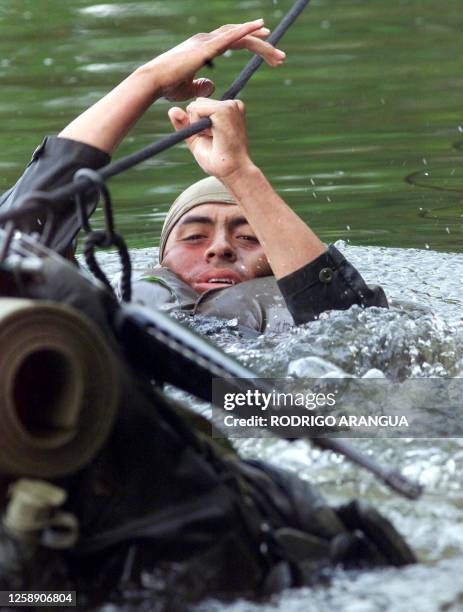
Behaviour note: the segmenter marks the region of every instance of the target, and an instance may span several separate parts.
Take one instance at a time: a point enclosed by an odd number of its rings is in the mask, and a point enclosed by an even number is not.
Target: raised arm
[[[247,23],[223,26],[208,34],[197,34],[180,45],[152,60],[139,68],[103,98],[73,121],[57,137],[47,137],[35,151],[31,161],[14,187],[0,197],[0,210],[4,211],[15,208],[21,204],[23,196],[33,191],[48,191],[71,181],[76,171],[82,167],[99,168],[109,163],[111,154],[130,129],[153,102],[162,95],[172,100],[183,100],[199,95],[206,96],[212,93],[215,85],[208,79],[196,79],[195,74],[207,61],[229,49],[247,49],[262,56],[269,65],[277,66],[283,62],[286,55],[262,39],[268,36],[269,30],[263,27],[263,19]],[[51,239],[51,247],[63,254],[71,253],[71,243],[81,227],[72,207],[67,206],[56,212],[56,226]],[[43,215],[36,218],[25,218],[17,227],[26,232],[40,232],[46,219]],[[97,201],[94,197],[88,204],[89,213],[93,211]]]
[[[245,48],[262,56],[269,65],[277,66],[283,62],[285,54],[262,39],[270,34],[262,19],[247,23],[223,26],[210,33],[197,34],[176,47],[157,57],[137,69],[114,89],[73,121],[61,132],[59,136],[91,145],[111,154],[131,128],[156,99],[163,96],[171,100],[181,101],[200,96],[210,96],[214,90],[214,82],[205,78],[196,79],[195,74],[205,63],[229,49]]]
[[[175,129],[181,129],[203,117],[210,117],[213,126],[211,131],[201,133],[188,140],[189,147],[198,162],[205,172],[218,177],[233,194],[239,203],[244,215],[252,227],[265,252],[275,277],[279,279],[299,269],[326,251],[326,247],[306,224],[275,192],[261,171],[251,160],[248,152],[244,112],[244,104],[240,101],[222,102],[201,98],[189,105],[186,112],[176,106],[168,112]]]

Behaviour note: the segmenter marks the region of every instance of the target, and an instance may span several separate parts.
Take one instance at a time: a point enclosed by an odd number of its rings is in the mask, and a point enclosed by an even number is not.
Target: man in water
[[[66,509],[79,523],[79,541],[64,553],[46,547],[47,538],[18,543],[13,535],[0,528],[0,588],[48,590],[59,588],[78,591],[87,609],[106,600],[121,603],[121,595],[144,599],[152,610],[180,610],[205,597],[264,596],[292,586],[315,583],[331,566],[402,565],[415,561],[412,553],[391,525],[370,508],[355,501],[334,509],[306,482],[262,462],[241,460],[227,443],[218,444],[185,406],[176,405],[142,372],[135,371],[109,324],[118,305],[64,262],[51,260],[36,272],[27,266],[21,279],[18,270],[11,283],[22,297],[49,300],[78,307],[104,333],[118,366],[120,402],[113,427],[95,458],[80,470],[53,481],[67,492]],[[192,138],[188,144],[203,169],[215,177],[184,192],[168,215],[161,240],[161,264],[183,291],[190,291],[196,308],[204,302],[217,314],[216,298],[246,313],[251,292],[262,293],[256,283],[275,276],[296,322],[302,322],[324,309],[375,304],[375,292],[367,287],[360,276],[332,246],[329,250],[274,192],[259,169],[251,161],[247,152],[243,105],[239,102],[220,103],[203,98],[213,92],[210,80],[194,80],[194,74],[206,61],[228,48],[245,47],[262,54],[270,64],[280,64],[284,56],[260,39],[268,34],[261,21],[224,27],[210,34],[195,37],[137,70],[113,91],[69,125],[57,138],[49,138],[37,149],[23,177],[1,200],[2,210],[15,207],[34,189],[48,190],[67,183],[80,167],[101,168],[130,127],[159,95],[177,99],[200,96],[186,111],[174,107],[169,113],[176,130],[204,115],[212,118],[212,130]],[[57,214],[50,246],[68,257],[80,223],[67,207]],[[24,231],[41,231],[45,217],[20,223]],[[161,283],[139,280],[140,291],[159,287],[171,294]],[[97,427],[92,414],[81,414],[83,428]],[[19,476],[38,476],[29,470]],[[0,295],[11,295],[0,286]]]
[[[19,196],[35,189],[46,190],[68,182],[79,167],[99,168],[109,162],[109,157],[132,126],[159,96],[178,101],[200,95],[185,111],[178,107],[171,108],[168,115],[175,129],[181,129],[203,117],[211,118],[212,128],[190,138],[188,145],[196,160],[210,178],[193,185],[180,196],[168,214],[161,237],[160,258],[161,266],[134,284],[134,300],[151,307],[237,318],[244,325],[260,332],[310,321],[326,310],[348,308],[354,304],[364,306],[388,306],[382,289],[368,287],[359,274],[332,245],[328,249],[314,233],[276,193],[261,171],[249,157],[244,116],[244,104],[239,100],[220,102],[206,98],[215,88],[209,79],[194,79],[195,72],[209,59],[229,48],[246,48],[261,54],[270,65],[279,66],[286,55],[261,39],[269,34],[261,20],[237,26],[224,26],[209,34],[198,35],[139,68],[111,92],[68,125],[56,138],[46,139],[34,154],[32,162],[16,186],[1,199],[0,205],[3,210],[17,203]],[[58,250],[70,254],[70,245],[79,227],[64,214],[58,221],[52,245]]]

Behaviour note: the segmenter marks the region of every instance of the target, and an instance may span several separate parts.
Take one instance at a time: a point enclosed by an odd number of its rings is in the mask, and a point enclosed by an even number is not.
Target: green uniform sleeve
[[[110,162],[110,155],[90,145],[64,138],[50,136],[45,138],[33,153],[32,158],[22,175],[12,189],[0,196],[0,212],[6,212],[17,208],[20,201],[25,195],[35,190],[48,191],[66,184],[71,181],[76,171],[82,168],[98,169]],[[53,235],[49,246],[61,254],[68,254],[73,241],[80,228],[74,206],[66,206],[67,202],[63,202],[63,208],[56,213]],[[45,221],[45,215],[31,217],[30,215],[17,223],[18,229],[28,233],[41,232]],[[87,203],[87,209],[90,215],[97,206],[97,196],[89,196]]]
[[[302,324],[315,319],[322,313],[329,310],[345,310],[356,304],[365,308],[373,306],[388,308],[388,303],[385,294],[381,287],[369,287],[358,272],[332,244],[326,252],[305,266],[282,278],[278,282],[279,288],[291,313],[296,324]]]

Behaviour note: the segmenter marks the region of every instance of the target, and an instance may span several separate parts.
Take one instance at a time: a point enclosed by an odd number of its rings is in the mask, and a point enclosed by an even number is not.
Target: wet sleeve
[[[282,278],[278,281],[278,285],[296,324],[301,324],[315,319],[323,312],[330,310],[345,310],[356,304],[365,308],[373,306],[388,308],[388,303],[385,294],[381,287],[369,287],[358,272],[332,244],[326,252],[305,266]]]
[[[0,197],[0,214],[10,210],[17,209],[25,195],[35,190],[44,191],[52,190],[71,181],[76,171],[82,168],[98,169],[110,162],[110,155],[92,146],[69,139],[57,137],[46,137],[33,153],[32,157],[23,174],[14,186]],[[62,254],[67,254],[80,227],[74,206],[69,206],[70,200],[62,202],[55,215],[55,219],[52,238],[49,247]],[[17,222],[17,228],[27,233],[41,232],[45,221],[45,215],[35,215],[26,217]],[[93,212],[97,204],[97,196],[89,196],[86,203],[89,214]]]

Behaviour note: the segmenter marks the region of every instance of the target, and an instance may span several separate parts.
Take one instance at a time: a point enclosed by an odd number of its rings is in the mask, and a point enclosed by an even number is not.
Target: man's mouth
[[[212,289],[231,287],[243,281],[238,273],[229,269],[215,269],[204,274],[199,277],[194,284],[194,288],[198,291],[203,292]]]
[[[212,284],[212,285],[216,284],[220,284],[235,285],[236,281],[234,279],[228,278],[212,278],[207,281],[208,284]]]

